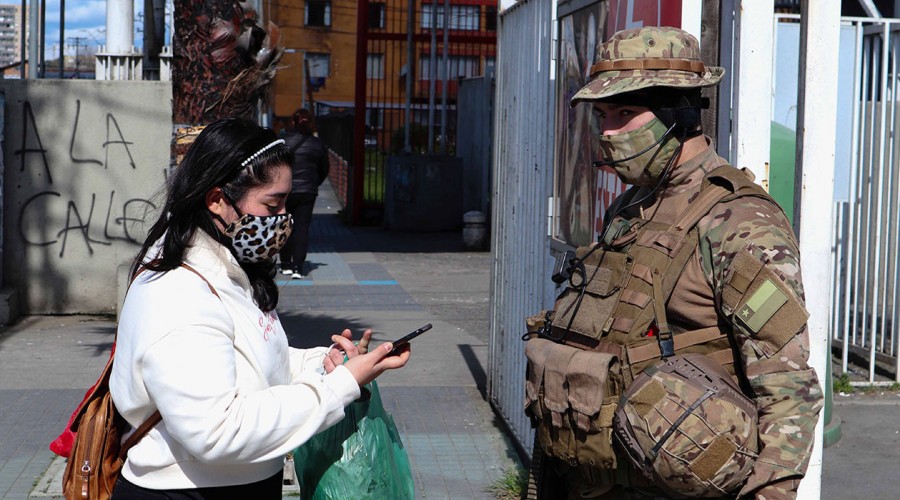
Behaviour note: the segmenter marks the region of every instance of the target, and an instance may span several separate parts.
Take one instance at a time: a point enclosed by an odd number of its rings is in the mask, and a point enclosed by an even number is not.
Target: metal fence
[[[457,101],[460,79],[484,75],[494,64],[497,32],[497,0],[471,0],[451,4],[449,0],[362,0],[358,5],[359,27],[357,41],[357,106],[364,105],[365,115],[356,117],[354,163],[354,199],[355,203],[367,210],[377,210],[383,206],[388,156],[402,154],[455,154]]]
[[[492,241],[493,255],[491,325],[489,349],[489,398],[521,446],[530,451],[533,439],[530,423],[523,412],[525,368],[524,343],[521,338],[525,330],[525,318],[552,304],[552,283],[548,278],[551,265],[548,232],[548,200],[552,194],[552,169],[554,138],[553,84],[550,73],[551,59],[552,8],[554,0],[521,0],[501,15],[495,117]]]
[[[900,19],[842,18],[843,25],[853,31],[853,95],[851,109],[846,109],[846,119],[852,119],[851,137],[837,140],[851,140],[848,200],[836,203],[835,212],[834,247],[835,265],[831,291],[833,304],[830,328],[833,348],[840,351],[842,374],[851,371],[851,365],[861,365],[869,371],[865,381],[850,381],[856,384],[890,384],[900,381],[900,359],[895,328],[899,320],[900,270],[900,208],[898,204],[898,186],[900,182],[900,154],[896,134],[899,117],[897,111],[898,71]]]

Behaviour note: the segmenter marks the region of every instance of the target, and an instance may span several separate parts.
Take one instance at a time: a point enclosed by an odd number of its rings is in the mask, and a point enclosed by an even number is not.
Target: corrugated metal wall
[[[491,169],[493,150],[493,100],[495,96],[494,71],[490,67],[486,76],[460,79],[459,84],[457,118],[456,155],[463,159],[463,212],[478,211],[489,214],[490,202]]]
[[[530,424],[523,412],[525,363],[524,346],[521,337],[525,330],[524,318],[552,304],[553,290],[549,275],[551,255],[548,235],[548,199],[552,193],[552,182],[554,139],[553,81],[550,73],[553,0],[522,0],[500,15],[495,125],[492,242],[493,257],[490,352],[489,357],[489,398],[524,449],[530,450],[533,438]]]

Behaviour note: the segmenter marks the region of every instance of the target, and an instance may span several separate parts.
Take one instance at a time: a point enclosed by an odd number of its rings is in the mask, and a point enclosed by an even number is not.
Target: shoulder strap
[[[290,153],[295,153],[306,141],[309,137],[312,137],[309,135],[305,135],[301,134],[301,138],[297,144],[291,148],[290,149]]]
[[[160,412],[156,410],[125,440],[120,449],[119,456],[123,461],[127,456],[128,451],[135,445],[155,426],[162,420]],[[202,279],[207,285],[212,293],[218,298],[219,295],[213,286],[205,277],[192,267],[185,263],[181,263],[182,267],[192,272]],[[111,372],[113,356],[111,356],[100,378],[108,380]],[[137,274],[144,270],[143,266]]]
[[[124,460],[127,456],[128,451],[135,445],[156,425],[162,420],[160,412],[157,409],[153,414],[138,427],[125,441],[120,448],[119,457],[120,459]]]
[[[216,297],[220,297],[219,295],[211,283],[200,273],[195,269],[186,263],[182,263],[181,266],[182,267],[195,274],[203,280],[207,285],[210,290]]]
[[[734,194],[740,188],[730,181],[730,189],[717,182],[710,181],[710,177],[724,169],[735,170],[729,166],[723,166],[716,169],[704,179],[699,195],[667,230],[656,238],[667,235],[674,241],[681,242],[674,254],[670,253],[670,260],[663,276],[656,277],[653,281],[654,307],[659,332],[657,336],[659,351],[663,358],[673,355],[675,347],[665,311],[665,306],[674,290],[674,286],[684,270],[697,245],[687,244],[697,242],[695,226],[717,204],[730,195]]]
[[[752,181],[752,173],[738,169],[728,164],[717,167],[704,178],[699,196],[689,206],[681,215],[671,229],[676,232],[686,232],[693,228],[700,220],[712,210],[714,206],[727,198],[731,199],[746,196],[753,196],[771,199],[770,195]]]
[[[733,193],[730,190],[717,184],[710,184],[702,189],[697,199],[692,202],[679,218],[672,228],[676,231],[686,232],[693,228],[703,217],[711,211],[713,207],[727,196]]]

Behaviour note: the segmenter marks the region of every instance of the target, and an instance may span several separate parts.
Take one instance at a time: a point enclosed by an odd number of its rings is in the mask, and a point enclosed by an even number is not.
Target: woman
[[[205,127],[169,180],[163,215],[152,227],[132,267],[133,280],[121,313],[110,390],[118,411],[136,428],[158,409],[163,419],[129,452],[112,498],[281,498],[283,456],[318,432],[342,419],[345,406],[360,397],[360,388],[386,370],[404,366],[409,357],[408,347],[391,357],[389,343],[363,354],[371,333],[366,331],[358,349],[350,339],[349,329],[332,337],[334,347],[308,350],[290,349],[275,309],[278,300],[273,258],[290,233],[291,219],[284,205],[291,188],[291,154],[272,131],[245,120],[228,118]]]
[[[294,221],[294,230],[280,253],[282,274],[291,275],[293,279],[303,279],[303,267],[307,257],[309,242],[309,231],[319,187],[328,176],[329,168],[328,151],[321,139],[314,134],[313,117],[307,109],[300,109],[293,114],[292,121],[293,127],[285,136],[285,146],[295,154],[292,166],[292,190],[287,200],[287,208]]]

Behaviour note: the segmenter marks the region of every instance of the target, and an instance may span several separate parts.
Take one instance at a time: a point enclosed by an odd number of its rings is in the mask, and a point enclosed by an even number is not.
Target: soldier
[[[553,280],[566,285],[551,312],[531,319],[526,352],[529,363],[525,407],[535,426],[538,497],[598,498],[721,497],[793,498],[807,467],[823,395],[815,371],[807,365],[809,347],[797,242],[782,209],[752,181],[752,174],[727,165],[701,130],[700,109],[708,105],[700,90],[719,83],[725,70],[701,63],[699,42],[687,32],[672,28],[649,27],[620,31],[599,47],[599,62],[592,67],[590,81],[571,99],[571,105],[590,105],[599,120],[601,158],[594,166],[613,170],[630,188],[609,206],[599,242],[563,257]]]

